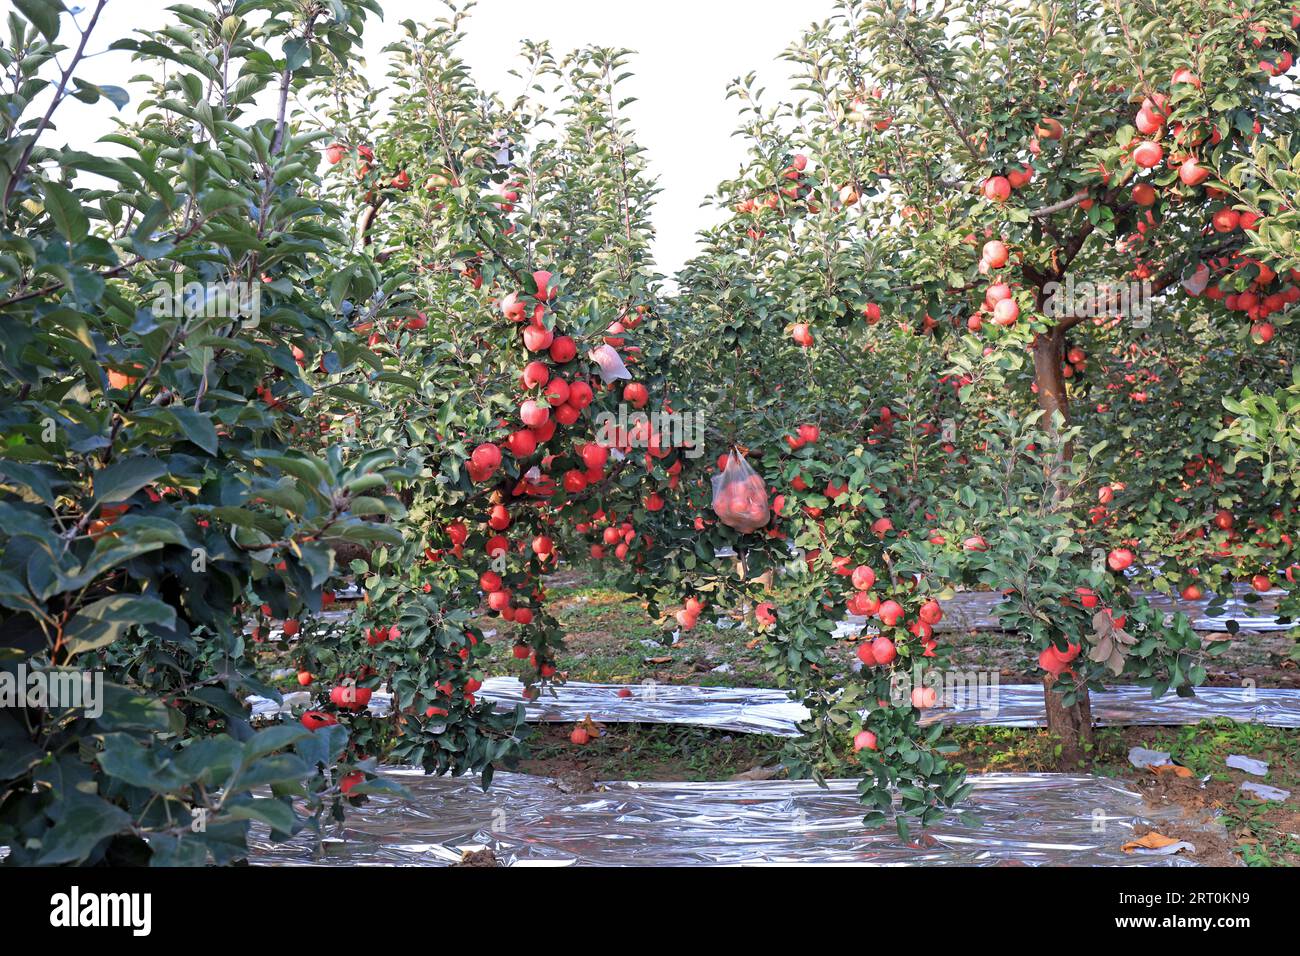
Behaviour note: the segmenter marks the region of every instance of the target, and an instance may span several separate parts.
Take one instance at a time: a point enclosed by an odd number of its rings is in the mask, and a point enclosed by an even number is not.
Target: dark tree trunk
[[[1077,769],[1089,756],[1093,740],[1089,695],[1086,688],[1082,689],[1074,706],[1067,708],[1061,706],[1059,697],[1052,689],[1057,680],[1049,674],[1044,678],[1045,708],[1048,730],[1061,741],[1060,763],[1062,771]],[[1059,412],[1063,419],[1062,428],[1069,425],[1069,408],[1063,372],[1064,330],[1058,326],[1050,333],[1036,335],[1032,346],[1038,402],[1045,415],[1041,424],[1045,430],[1054,431],[1055,413]],[[1054,474],[1052,495],[1057,502],[1063,499],[1065,490],[1062,481]],[[1063,455],[1066,462],[1072,456],[1072,450],[1067,446]],[[1066,463],[1062,460],[1054,466],[1059,469]]]
[[[1048,731],[1060,740],[1059,769],[1064,772],[1077,770],[1091,758],[1094,738],[1091,717],[1089,693],[1086,688],[1082,689],[1074,705],[1067,708],[1060,705],[1060,696],[1052,690],[1058,679],[1048,673],[1044,678],[1045,705]]]

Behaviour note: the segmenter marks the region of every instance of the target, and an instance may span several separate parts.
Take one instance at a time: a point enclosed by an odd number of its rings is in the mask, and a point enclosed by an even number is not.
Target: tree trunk
[[[1067,708],[1060,705],[1060,696],[1052,690],[1058,679],[1048,673],[1043,679],[1044,685],[1046,716],[1049,733],[1060,739],[1061,751],[1059,761],[1059,769],[1064,772],[1076,771],[1091,757],[1094,738],[1091,720],[1090,699],[1086,688],[1082,689],[1074,706]]]
[[[1061,747],[1060,766],[1063,771],[1077,769],[1089,755],[1093,739],[1089,695],[1086,688],[1082,688],[1074,706],[1067,708],[1061,706],[1059,697],[1052,689],[1057,680],[1049,674],[1044,677],[1045,708],[1048,732],[1059,738]],[[1037,335],[1032,344],[1038,404],[1045,413],[1042,425],[1046,430],[1054,432],[1053,418],[1058,411],[1063,418],[1062,427],[1070,425],[1069,408],[1063,372],[1064,344],[1064,330],[1058,327],[1049,333]],[[1052,495],[1056,503],[1065,497],[1064,485],[1054,474]],[[1067,445],[1062,459],[1055,467],[1062,468],[1072,455],[1072,449]]]
[[[1038,404],[1045,414],[1042,424],[1045,429],[1054,432],[1053,419],[1058,411],[1063,417],[1065,427],[1069,424],[1069,408],[1063,372],[1064,333],[1058,328],[1049,333],[1035,335],[1032,346]]]

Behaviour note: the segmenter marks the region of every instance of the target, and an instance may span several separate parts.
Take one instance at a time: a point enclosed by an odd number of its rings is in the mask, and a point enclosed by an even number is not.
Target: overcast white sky
[[[590,43],[636,50],[626,91],[639,99],[627,109],[662,191],[654,214],[658,237],[655,253],[661,271],[671,275],[693,252],[696,231],[709,224],[710,214],[699,205],[718,181],[734,174],[743,154],[743,143],[730,136],[736,124],[736,103],[724,99],[727,82],[751,70],[757,70],[772,95],[788,92],[788,65],[776,58],[807,24],[830,15],[834,0],[808,0],[798,5],[770,0],[658,0],[646,3],[623,0],[480,0],[469,23],[469,36],[460,48],[481,86],[514,95],[519,82],[507,72],[518,65],[517,52],[520,39],[549,40],[557,53]],[[435,0],[383,0],[384,22],[371,21],[365,46],[373,82],[382,82],[384,63],[378,51],[396,37],[401,19],[433,20],[445,9]],[[168,16],[164,0],[109,0],[89,48],[95,52],[140,27],[161,25]],[[70,101],[55,118],[67,138],[82,149],[112,128],[104,104],[89,107]],[[91,59],[80,74],[99,84],[123,84],[137,70],[124,55],[112,54]],[[0,0],[0,13],[8,14],[11,0]],[[64,0],[71,9],[88,0]]]

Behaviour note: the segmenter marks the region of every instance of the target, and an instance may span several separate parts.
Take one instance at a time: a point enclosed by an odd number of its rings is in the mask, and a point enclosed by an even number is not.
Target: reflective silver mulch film
[[[530,722],[576,722],[588,717],[602,723],[659,723],[689,725],[738,732],[798,736],[797,724],[808,717],[806,709],[779,689],[716,687],[647,683],[630,685],[571,682],[554,688],[535,701],[524,701],[522,684],[512,677],[495,677],[485,681],[478,697],[510,707],[523,702]],[[1178,726],[1218,717],[1278,727],[1300,727],[1300,690],[1200,687],[1191,699],[1169,694],[1154,700],[1146,689],[1132,686],[1115,686],[1091,695],[1092,716],[1096,725],[1133,726]],[[1041,684],[954,686],[943,691],[940,704],[924,717],[922,723],[940,722],[967,725],[1030,727],[1045,725]],[[310,693],[286,693],[283,706],[261,697],[248,698],[254,717],[266,718],[310,703]],[[388,713],[390,696],[377,691],[367,710],[378,716]]]
[[[499,677],[486,680],[478,696],[509,706],[524,702],[529,721],[572,722],[588,717],[606,723],[630,722],[683,724],[750,733],[798,736],[797,724],[808,717],[805,708],[778,689],[707,687],[650,683],[631,685],[568,683],[530,703],[522,697],[523,685],[513,678]],[[1171,694],[1153,700],[1145,687],[1117,686],[1090,696],[1094,722],[1101,725],[1182,725],[1216,717],[1229,717],[1238,721],[1286,727],[1300,727],[1300,690],[1201,687],[1193,698],[1180,698]],[[924,721],[971,725],[1030,727],[1045,725],[1041,684],[954,686],[943,691],[940,705],[927,713]]]
[[[797,736],[796,724],[809,716],[805,708],[780,689],[711,687],[654,683],[627,685],[570,682],[547,691],[534,702],[524,701],[522,683],[512,677],[496,677],[485,680],[477,697],[507,706],[524,703],[528,722],[573,722],[588,717],[603,723],[658,723],[681,724],[748,733]]]
[[[976,827],[948,817],[911,844],[903,842],[892,825],[868,830],[862,826],[855,781],[832,781],[826,791],[809,781],[732,781],[713,783],[606,783],[589,793],[567,793],[547,778],[499,772],[485,794],[474,777],[438,778],[396,767],[384,773],[408,789],[411,799],[376,794],[328,835],[318,856],[315,842],[304,837],[286,844],[270,844],[255,833],[250,860],[253,864],[398,865],[443,865],[460,861],[465,851],[487,847],[505,865],[604,865],[627,866],[800,864],[919,865],[1195,865],[1189,857],[1125,854],[1120,848],[1145,820],[1141,796],[1118,781],[1099,777],[1050,774],[990,774],[971,777],[976,787],[965,808],[981,817]]]
[[[1230,619],[1235,620],[1240,629],[1252,631],[1283,631],[1293,629],[1297,624],[1279,624],[1275,612],[1278,600],[1288,592],[1277,589],[1258,595],[1258,602],[1247,603],[1244,598],[1253,592],[1248,584],[1234,584],[1233,595],[1225,602],[1223,614],[1217,617],[1209,616],[1204,612],[1210,603],[1208,597],[1197,601],[1187,601],[1154,592],[1139,592],[1152,606],[1168,613],[1181,612],[1188,615],[1195,630],[1206,632],[1225,632]],[[963,591],[941,602],[945,617],[934,629],[939,632],[999,630],[1001,626],[994,608],[1005,599],[999,592]],[[855,634],[868,624],[867,618],[849,616],[839,627],[837,634]]]

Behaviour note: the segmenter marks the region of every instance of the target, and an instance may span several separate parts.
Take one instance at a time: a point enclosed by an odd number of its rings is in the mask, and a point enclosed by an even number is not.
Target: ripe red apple
[[[791,335],[794,342],[800,346],[805,348],[810,347],[814,344],[814,338],[808,323],[796,323],[792,329]]]
[[[542,326],[531,324],[525,327],[523,334],[523,341],[526,348],[532,352],[539,352],[547,349],[553,344],[554,336],[552,331]]]
[[[345,684],[332,688],[329,695],[332,703],[341,708],[356,711],[364,710],[370,701],[373,691],[369,688]]]
[[[638,409],[644,408],[649,399],[648,390],[644,384],[634,382],[626,385],[623,392],[623,396],[625,400],[631,403]]]
[[[990,240],[984,244],[982,251],[983,260],[988,263],[991,268],[1000,268],[1007,264],[1009,257],[1009,249],[1001,240]]]
[[[1210,170],[1199,165],[1194,158],[1188,157],[1179,167],[1179,178],[1186,186],[1195,186],[1205,181],[1210,175]]]
[[[855,588],[862,591],[867,591],[873,586],[876,581],[876,576],[874,570],[868,566],[861,565],[853,570],[851,577],[852,583]]]
[[[943,617],[943,613],[940,604],[935,599],[930,599],[923,604],[918,613],[921,622],[932,626],[939,623]]]
[[[981,188],[983,196],[990,201],[999,203],[1007,201],[1011,194],[1011,185],[1007,178],[1002,176],[992,176],[984,181]]]
[[[1141,134],[1149,136],[1158,133],[1164,122],[1164,118],[1162,114],[1152,111],[1144,106],[1138,110],[1135,118],[1134,125]]]
[[[471,459],[479,468],[489,472],[495,471],[500,466],[502,459],[500,450],[495,444],[485,443],[476,446],[471,455]]]
[[[1059,676],[1067,665],[1067,661],[1064,660],[1054,645],[1050,645],[1041,651],[1038,658],[1038,663],[1041,668],[1054,676]]]
[[[1063,134],[1063,126],[1059,121],[1053,118],[1044,117],[1039,122],[1035,130],[1035,134],[1041,139],[1059,140]]]
[[[550,416],[550,409],[545,405],[530,399],[523,402],[520,407],[520,417],[524,424],[530,427],[540,427],[546,424]]]
[[[926,686],[921,686],[913,689],[910,696],[912,705],[918,709],[927,709],[933,707],[937,704],[937,692],[935,688]]]
[[[1236,210],[1226,207],[1217,211],[1212,218],[1212,223],[1214,230],[1220,233],[1227,233],[1231,232],[1237,228],[1240,222],[1240,215]]]
[[[543,392],[548,404],[554,411],[567,402],[570,396],[570,385],[562,378],[556,376],[550,380]]]
[[[871,652],[873,660],[877,665],[884,666],[893,662],[897,656],[897,651],[894,642],[887,637],[879,636],[871,642]],[[881,608],[882,621],[884,621],[883,613],[888,605],[895,603],[889,600]],[[903,611],[899,607],[899,617]],[[891,622],[885,621],[886,625]]]
[[[522,322],[526,316],[526,303],[520,300],[517,293],[511,292],[502,298],[499,307],[504,317],[513,322]]]
[[[1125,548],[1121,548],[1110,551],[1107,558],[1107,565],[1113,571],[1118,572],[1122,572],[1128,568],[1134,563],[1135,557],[1134,553],[1130,550]]]
[[[500,531],[505,530],[509,525],[511,521],[510,515],[507,509],[504,505],[499,504],[494,506],[490,509],[488,523],[493,530]]]
[[[537,287],[536,298],[543,300],[553,299],[557,294],[558,290],[550,287],[550,283],[553,276],[551,272],[544,270],[538,270],[531,273]]]
[[[515,457],[521,459],[529,457],[537,450],[537,438],[533,432],[526,428],[513,432],[506,440],[507,447]]]
[[[985,307],[990,310],[994,308],[998,302],[1011,298],[1012,294],[1012,289],[1007,283],[999,282],[988,286],[985,293]]]
[[[1021,168],[1008,171],[1007,178],[1009,183],[1013,189],[1020,189],[1034,178],[1035,171],[1033,166],[1029,164],[1024,164]]]
[[[589,384],[584,381],[575,381],[570,383],[570,387],[568,403],[580,410],[585,408],[591,404],[594,397],[593,392]]]
[[[853,740],[853,749],[855,753],[865,749],[874,750],[878,750],[877,735],[869,731],[863,730],[856,734]]]
[[[549,367],[542,361],[532,361],[527,364],[523,373],[522,380],[525,388],[540,387],[545,386],[550,377]]]
[[[563,474],[562,481],[563,488],[571,494],[577,494],[583,491],[587,487],[588,483],[587,479],[584,473],[576,469],[570,469]]]
[[[1163,160],[1163,149],[1159,143],[1147,140],[1140,143],[1133,151],[1134,162],[1141,168],[1153,168]]]
[[[549,351],[550,358],[557,364],[565,364],[574,359],[577,353],[576,345],[573,339],[566,335],[555,336],[550,344]]]
[[[309,710],[304,712],[300,719],[300,723],[309,730],[314,731],[323,727],[337,725],[339,721],[333,715],[327,712],[316,710]]]

